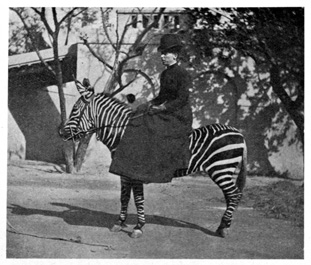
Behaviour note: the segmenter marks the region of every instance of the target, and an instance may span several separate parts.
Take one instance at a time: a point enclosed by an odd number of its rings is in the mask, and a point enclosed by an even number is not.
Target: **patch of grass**
[[[242,200],[243,203],[256,209],[264,213],[268,217],[287,220],[291,221],[298,226],[303,227],[304,223],[304,189],[302,186],[298,186],[294,184],[289,181],[281,181],[265,186],[258,186],[249,188],[244,190],[244,194]]]

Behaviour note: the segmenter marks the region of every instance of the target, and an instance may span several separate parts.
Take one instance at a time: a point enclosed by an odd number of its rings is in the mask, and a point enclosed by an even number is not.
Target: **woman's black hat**
[[[166,34],[162,36],[160,42],[160,46],[158,47],[158,51],[161,52],[166,51],[173,48],[179,50],[183,47],[181,46],[183,46],[180,38],[179,35],[175,34]]]

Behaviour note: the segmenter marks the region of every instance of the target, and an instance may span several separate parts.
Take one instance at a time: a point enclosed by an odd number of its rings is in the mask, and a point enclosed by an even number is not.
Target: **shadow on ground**
[[[8,207],[13,215],[21,215],[25,216],[34,215],[38,215],[54,217],[60,218],[70,225],[85,226],[89,226],[104,227],[110,229],[118,219],[119,216],[117,214],[113,214],[101,211],[97,211],[91,210],[84,208],[63,203],[58,203],[54,202],[50,204],[58,207],[64,207],[68,209],[62,211],[44,210],[40,209],[28,208],[18,205],[14,204]],[[217,237],[216,233],[212,231],[192,223],[187,222],[180,220],[165,217],[156,215],[146,215],[146,223],[150,224],[174,227],[182,228],[193,229],[200,231],[208,235]],[[137,218],[135,214],[128,214],[127,224],[132,225],[136,225],[136,218]],[[126,230],[122,232],[128,233]]]

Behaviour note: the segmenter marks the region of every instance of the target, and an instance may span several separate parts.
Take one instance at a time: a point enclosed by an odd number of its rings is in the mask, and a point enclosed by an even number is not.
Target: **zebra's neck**
[[[94,112],[93,116],[95,121],[95,125],[98,129],[96,135],[98,140],[102,141],[109,149],[112,153],[115,150],[121,139],[123,135],[129,120],[129,117],[132,111],[124,104],[115,99],[105,95],[98,95],[94,101]]]

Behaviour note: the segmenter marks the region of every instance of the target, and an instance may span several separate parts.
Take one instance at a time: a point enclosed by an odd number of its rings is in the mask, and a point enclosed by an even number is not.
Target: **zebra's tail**
[[[246,183],[247,165],[247,147],[245,141],[244,142],[245,146],[243,152],[241,164],[241,168],[237,178],[236,181],[236,185],[239,189],[242,192],[244,188]]]

